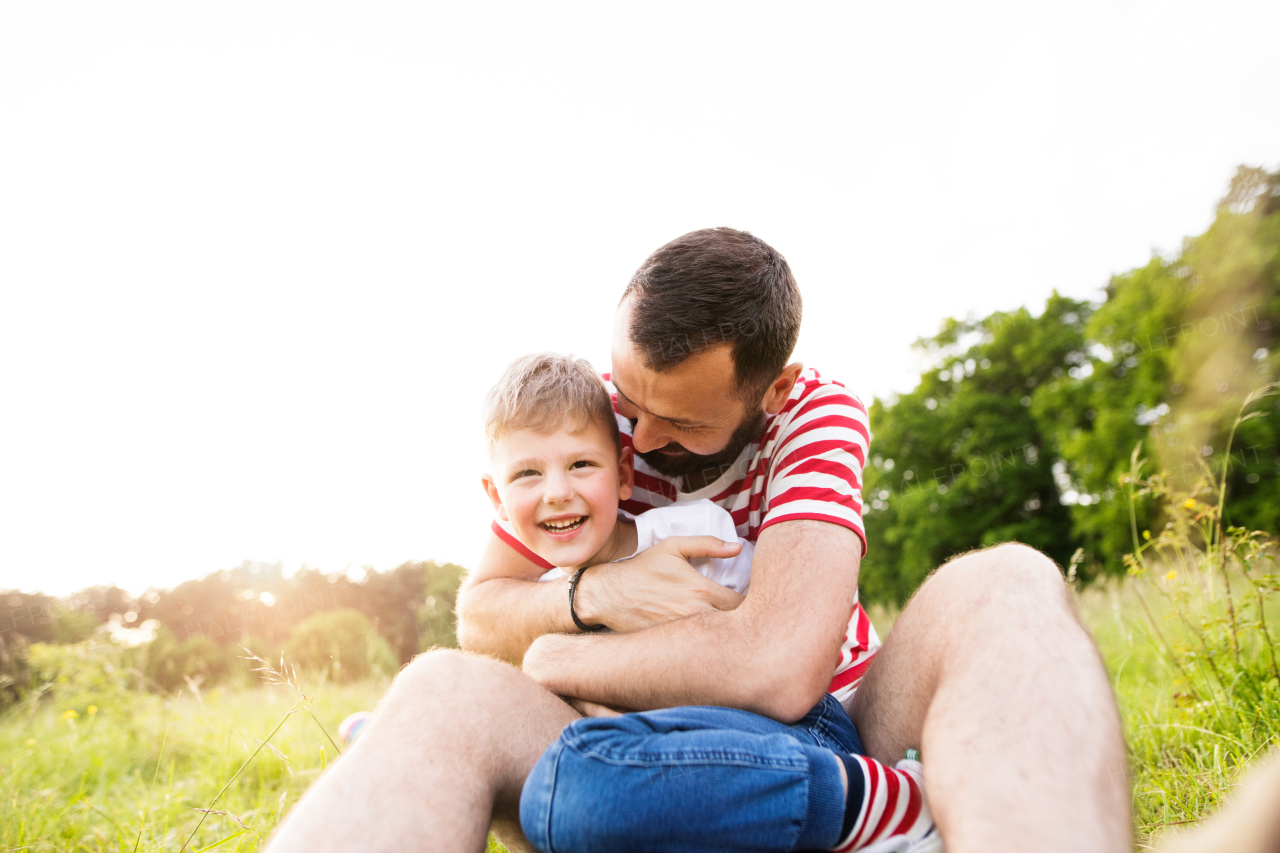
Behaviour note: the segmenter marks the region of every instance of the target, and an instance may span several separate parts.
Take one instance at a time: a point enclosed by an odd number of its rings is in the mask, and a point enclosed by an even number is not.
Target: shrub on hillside
[[[22,700],[29,686],[30,676],[27,646],[22,636],[14,632],[0,633],[0,712]]]
[[[188,686],[188,679],[200,688],[212,686],[224,680],[236,667],[235,649],[221,646],[206,637],[198,636],[179,642],[169,630],[160,627],[153,640],[127,650],[124,654],[124,662],[134,675],[139,676],[143,683],[138,686],[151,690],[157,689],[171,693]]]
[[[284,649],[286,661],[314,673],[326,673],[329,679],[340,681],[355,681],[376,673],[391,674],[397,669],[398,662],[389,645],[377,632],[372,624],[363,614],[351,609],[338,609],[317,613],[309,617],[294,630]]]
[[[54,697],[61,706],[82,710],[89,705],[108,706],[126,696],[130,691],[130,681],[128,668],[123,659],[124,650],[115,643],[95,638],[72,644],[55,644],[35,643],[30,646],[30,685],[37,695]]]

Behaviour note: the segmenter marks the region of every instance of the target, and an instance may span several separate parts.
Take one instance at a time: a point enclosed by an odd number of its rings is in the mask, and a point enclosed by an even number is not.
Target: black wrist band
[[[574,607],[574,600],[577,586],[583,574],[590,566],[584,566],[576,571],[570,580],[569,585],[569,603],[570,613],[574,623],[582,632],[597,632],[606,630],[607,626],[603,624],[595,625],[588,625],[582,622],[576,613]]]

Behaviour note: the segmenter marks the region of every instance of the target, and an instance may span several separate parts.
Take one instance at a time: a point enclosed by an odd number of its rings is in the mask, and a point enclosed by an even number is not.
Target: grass
[[[132,690],[46,698],[33,706],[12,709],[0,722],[0,851],[143,851],[258,850],[281,817],[338,752],[327,736],[349,712],[373,707],[388,683],[383,679],[345,685],[327,684],[308,702],[315,720],[297,710],[299,696],[288,684],[222,689],[167,698]],[[1216,638],[1220,684],[1206,669],[1214,638],[1201,632],[1225,621],[1228,583],[1238,603],[1247,591],[1245,577],[1161,566],[1119,581],[1096,584],[1076,594],[1081,618],[1097,642],[1117,692],[1129,748],[1139,848],[1165,828],[1194,823],[1217,807],[1246,765],[1280,740],[1280,696],[1275,679],[1260,679],[1261,696],[1242,688],[1249,673],[1269,673],[1268,648],[1247,631],[1237,631],[1239,664],[1225,635]],[[892,608],[873,607],[873,621],[886,634],[897,614]],[[1270,624],[1280,624],[1280,603],[1267,601],[1263,613]],[[1248,621],[1248,607],[1235,608],[1239,624]],[[503,850],[491,839],[489,853]]]
[[[0,722],[0,851],[178,851],[203,817],[203,823],[186,849],[247,851],[258,850],[279,819],[337,753],[320,726],[301,712],[292,715],[216,803],[214,797],[298,700],[287,685],[220,689],[168,698],[131,691],[102,699],[92,715],[81,696],[74,706],[47,699],[36,707],[12,709]],[[1262,704],[1243,704],[1213,689],[1207,676],[1188,683],[1186,673],[1171,661],[1142,605],[1141,595],[1168,643],[1192,643],[1195,632],[1181,621],[1179,594],[1193,595],[1207,613],[1225,613],[1225,587],[1216,577],[1181,572],[1171,580],[1161,571],[1089,587],[1076,596],[1083,620],[1098,643],[1118,694],[1131,755],[1135,817],[1141,845],[1163,828],[1193,822],[1211,812],[1235,782],[1241,769],[1278,739],[1280,699],[1273,690]],[[345,685],[326,684],[310,703],[320,724],[332,734],[347,713],[373,707],[387,685],[384,679]],[[886,633],[897,613],[890,608],[873,608],[876,624]],[[1245,651],[1242,660],[1268,665],[1261,647]],[[1280,626],[1280,614],[1268,603],[1267,616]],[[1240,598],[1242,582],[1237,578],[1232,588]]]
[[[1177,593],[1195,589],[1210,608],[1223,606],[1223,586],[1203,576],[1165,578],[1170,570],[1164,568],[1159,581],[1146,588],[1141,578],[1095,586],[1077,595],[1081,617],[1098,644],[1117,694],[1130,755],[1134,817],[1140,847],[1165,829],[1193,824],[1214,810],[1236,782],[1243,768],[1280,740],[1280,702],[1274,689],[1261,701],[1252,703],[1214,689],[1208,676],[1188,680],[1186,671],[1171,662],[1155,630],[1157,625],[1169,643],[1194,648],[1195,632],[1183,624],[1177,601]],[[1280,609],[1269,603],[1267,609],[1271,617],[1280,616]],[[1155,620],[1147,616],[1140,596],[1144,596]],[[1243,662],[1259,662],[1256,654]]]
[[[225,840],[222,851],[257,850],[281,816],[337,753],[319,726],[299,713],[292,716],[215,804],[215,796],[298,699],[282,686],[208,691],[199,698],[185,692],[173,698],[128,693],[79,710],[51,702],[28,714],[25,709],[12,709],[0,723],[0,850],[63,851],[178,851],[194,832],[186,849],[196,851]],[[351,711],[373,707],[387,683],[370,681],[348,685],[328,685],[312,703],[316,716],[332,732]],[[196,810],[212,805],[217,811],[206,814]]]

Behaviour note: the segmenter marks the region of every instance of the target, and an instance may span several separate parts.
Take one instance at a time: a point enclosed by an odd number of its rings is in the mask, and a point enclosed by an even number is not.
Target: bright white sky
[[[1280,71],[1274,48],[1280,4],[1265,2],[626,4],[219,3],[7,3],[0,6],[0,586],[62,593],[93,583],[166,586],[251,559],[336,569],[431,558],[473,564],[490,511],[480,489],[479,403],[510,359],[537,348],[574,352],[607,369],[609,320],[628,275],[657,246],[690,229],[723,224],[754,231],[788,256],[807,306],[798,357],[870,398],[911,387],[919,365],[909,346],[947,316],[1040,304],[1051,289],[1092,297],[1109,277],[1202,230],[1237,163],[1276,167],[1280,153]]]

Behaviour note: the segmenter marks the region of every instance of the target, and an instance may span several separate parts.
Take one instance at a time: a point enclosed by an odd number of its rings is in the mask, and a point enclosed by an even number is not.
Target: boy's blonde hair
[[[526,428],[541,432],[552,432],[572,420],[574,432],[594,423],[604,427],[610,434],[617,450],[621,454],[621,440],[612,401],[600,377],[586,360],[572,356],[544,352],[525,356],[513,362],[486,396],[483,411],[485,433],[491,451],[494,443],[513,431]]]

